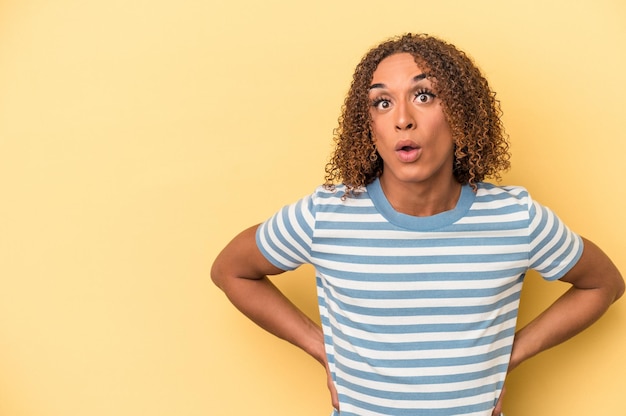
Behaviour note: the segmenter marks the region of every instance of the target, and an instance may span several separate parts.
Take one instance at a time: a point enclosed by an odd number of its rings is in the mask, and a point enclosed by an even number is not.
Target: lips
[[[410,141],[402,141],[397,143],[395,147],[395,151],[399,159],[403,162],[409,163],[414,161],[418,159],[421,153],[421,147],[417,143]]]

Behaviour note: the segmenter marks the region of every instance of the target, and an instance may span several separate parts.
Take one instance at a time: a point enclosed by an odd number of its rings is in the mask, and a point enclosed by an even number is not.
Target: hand
[[[327,376],[327,386],[330,392],[332,405],[335,410],[339,411],[339,404],[338,395],[332,375],[327,361],[326,360],[325,365]]]
[[[506,391],[506,387],[504,386],[501,392],[500,396],[492,413],[492,416],[501,416],[502,412],[502,408],[503,398]]]

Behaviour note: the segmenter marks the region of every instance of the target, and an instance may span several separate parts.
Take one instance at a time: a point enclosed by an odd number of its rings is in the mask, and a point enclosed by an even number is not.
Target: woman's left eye
[[[419,91],[415,94],[415,98],[417,102],[422,103],[428,103],[433,100],[436,96],[432,93],[427,91]]]

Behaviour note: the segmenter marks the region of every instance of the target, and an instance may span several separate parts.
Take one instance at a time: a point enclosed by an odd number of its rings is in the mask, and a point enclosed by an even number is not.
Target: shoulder
[[[497,185],[486,182],[481,182],[477,184],[476,197],[476,203],[486,203],[511,205],[512,204],[528,207],[531,205],[532,200],[527,189],[521,186],[505,185]]]
[[[318,186],[311,196],[312,200],[315,205],[336,205],[349,206],[356,203],[357,204],[364,200],[369,200],[369,196],[366,187],[359,188],[350,193],[345,185],[341,184],[331,186],[323,185]]]

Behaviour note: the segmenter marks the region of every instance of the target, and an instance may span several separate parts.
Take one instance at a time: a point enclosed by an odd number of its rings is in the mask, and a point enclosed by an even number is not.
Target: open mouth
[[[412,162],[418,159],[421,152],[421,147],[417,145],[417,144],[413,142],[405,141],[406,142],[401,142],[397,144],[395,149],[398,156],[401,161],[406,162]]]
[[[420,146],[416,143],[410,140],[403,140],[396,143],[395,150],[398,151],[411,151],[420,148]]]

